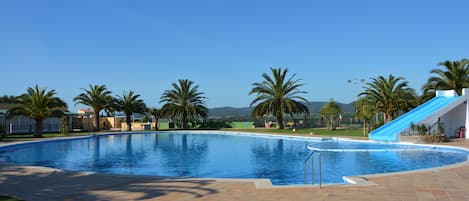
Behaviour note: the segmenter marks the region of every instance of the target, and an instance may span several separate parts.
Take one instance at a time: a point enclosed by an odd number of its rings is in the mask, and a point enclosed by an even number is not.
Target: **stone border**
[[[26,168],[42,170],[48,172],[72,172],[77,173],[80,175],[111,175],[116,177],[133,178],[149,178],[174,181],[197,180],[210,180],[220,182],[241,182],[254,183],[256,189],[295,188],[319,188],[318,184],[311,185],[311,184],[274,185],[273,185],[269,178],[193,178],[179,177],[136,175],[124,175],[107,173],[103,173],[87,171],[73,171],[41,166],[29,166],[7,162],[0,162],[5,165],[17,166]],[[62,137],[47,139],[41,139],[30,141],[14,142],[10,143],[0,144],[0,149],[4,147],[10,147],[33,143],[39,143],[55,141],[74,140],[90,138],[97,136],[117,135],[126,134],[141,134],[158,132],[163,133],[193,133],[198,134],[215,133],[225,135],[259,136],[269,138],[298,139],[328,139],[341,141],[364,142],[370,142],[380,144],[392,144],[388,142],[376,142],[369,140],[361,140],[338,137],[330,137],[326,138],[314,136],[292,136],[285,134],[275,134],[257,133],[245,132],[223,131],[192,131],[166,131],[126,132],[119,132],[96,134],[92,134],[84,136],[68,137]],[[463,162],[448,165],[414,170],[386,173],[351,176],[343,176],[343,179],[348,183],[330,184],[322,184],[322,187],[333,186],[377,186],[374,182],[369,181],[368,179],[373,178],[420,173],[434,171],[432,172],[465,166],[469,166],[469,155],[467,160]],[[404,143],[391,143],[393,144],[412,145],[424,147],[438,147],[443,148],[458,149],[469,153],[469,149],[455,146],[443,145],[422,144]]]

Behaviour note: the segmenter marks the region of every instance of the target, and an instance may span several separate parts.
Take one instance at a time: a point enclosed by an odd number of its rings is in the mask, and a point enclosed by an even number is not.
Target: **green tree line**
[[[374,77],[364,85],[363,90],[357,95],[358,99],[354,102],[355,106],[355,117],[361,119],[364,124],[364,130],[370,130],[373,117],[380,113],[384,114],[384,123],[388,122],[434,97],[436,90],[454,90],[461,96],[462,88],[469,88],[469,60],[463,59],[458,61],[445,61],[438,64],[440,68],[430,70],[431,75],[422,89],[422,95],[418,95],[415,89],[411,88],[405,78],[392,75]],[[125,92],[121,95],[113,96],[111,91],[107,89],[106,85],[91,85],[87,88],[83,88],[81,93],[72,100],[77,104],[82,104],[91,107],[95,113],[94,131],[99,130],[99,117],[101,112],[109,113],[121,112],[125,114],[129,132],[131,128],[131,117],[134,113],[149,114],[157,120],[164,117],[168,119],[181,122],[182,128],[186,129],[190,127],[189,122],[197,121],[208,117],[208,112],[205,95],[193,81],[186,79],[181,79],[171,85],[171,89],[164,91],[160,98],[161,108],[148,108],[138,94],[133,91]],[[284,115],[302,115],[306,116],[310,114],[307,105],[308,101],[304,96],[307,92],[300,89],[304,86],[301,79],[297,79],[297,74],[289,75],[289,68],[270,68],[270,75],[263,72],[261,82],[254,83],[249,95],[256,95],[250,105],[253,109],[252,116],[256,118],[264,118],[270,115],[276,118],[278,129],[284,129]],[[65,102],[57,97],[55,89],[42,88],[37,85],[27,89],[25,93],[19,96],[6,96],[0,97],[0,103],[14,103],[15,107],[9,110],[8,116],[23,115],[35,120],[36,124],[34,135],[38,137],[42,137],[42,122],[45,118],[62,116],[68,110]],[[340,113],[340,107],[332,99],[321,109],[321,113],[327,120],[333,129],[335,120]]]

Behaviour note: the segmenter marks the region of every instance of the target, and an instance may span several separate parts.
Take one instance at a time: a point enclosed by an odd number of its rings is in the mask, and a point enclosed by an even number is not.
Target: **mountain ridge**
[[[209,116],[212,117],[226,118],[227,117],[250,117],[252,108],[248,107],[237,107],[225,106],[223,107],[219,107],[209,108]],[[326,101],[311,101],[313,102],[308,102],[308,107],[310,111],[311,114],[314,114],[319,113],[320,108],[325,104],[328,102]],[[343,113],[350,113],[354,112],[354,109],[353,102],[348,104],[344,103],[336,102],[341,108]]]

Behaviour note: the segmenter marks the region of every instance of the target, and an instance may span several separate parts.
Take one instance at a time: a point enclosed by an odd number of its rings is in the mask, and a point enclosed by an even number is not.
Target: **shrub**
[[[382,126],[383,124],[384,126],[384,121],[380,120],[380,121],[374,123],[372,127],[372,130],[374,130]]]

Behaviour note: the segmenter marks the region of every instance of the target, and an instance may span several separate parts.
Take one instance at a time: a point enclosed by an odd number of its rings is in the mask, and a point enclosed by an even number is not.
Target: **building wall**
[[[6,121],[7,125],[5,126],[5,122],[4,118],[0,120],[2,122],[1,125],[7,128],[7,130],[6,128],[8,134],[26,133],[33,133],[35,129],[36,122],[28,117],[22,116],[16,116]],[[62,128],[62,119],[60,118],[48,118],[43,121],[43,132],[60,132]]]
[[[73,124],[72,122],[73,127],[72,125],[74,131],[91,131],[93,128],[94,119],[92,118],[87,118],[82,116],[78,116],[72,119]]]
[[[154,130],[156,124],[154,122],[150,123],[143,122],[145,123],[139,122],[132,122],[131,124],[133,132],[134,131],[138,131],[145,130],[145,128],[149,128],[144,126],[146,125],[150,126],[150,130]],[[122,131],[126,131],[127,129],[127,124],[125,122],[121,122],[121,129]]]
[[[75,130],[90,131],[92,131],[94,127],[95,119],[94,117],[81,116],[79,115],[73,119],[73,126]],[[101,129],[106,130],[112,130],[118,128],[120,128],[121,124],[121,119],[116,117],[100,117],[99,120],[100,121],[99,125]]]
[[[461,127],[465,127],[466,108],[466,104],[461,104],[455,108],[451,111],[444,115],[440,118],[440,122],[443,123],[444,131],[448,138],[460,137],[458,136],[455,135],[455,131]]]

